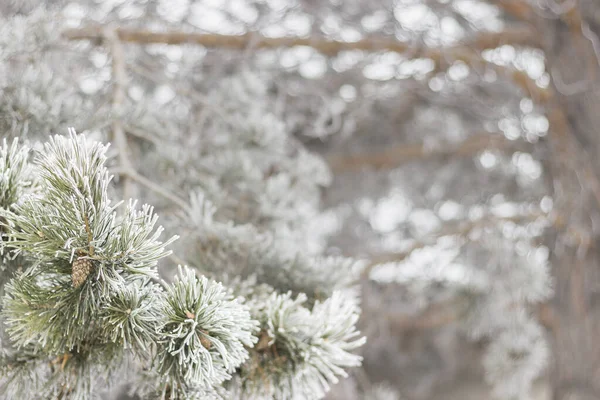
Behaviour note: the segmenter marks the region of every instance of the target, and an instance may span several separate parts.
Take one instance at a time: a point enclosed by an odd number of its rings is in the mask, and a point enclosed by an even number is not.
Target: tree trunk
[[[555,322],[551,336],[554,358],[551,374],[553,389],[553,400],[600,400],[600,184],[600,91],[598,85],[600,69],[596,51],[600,52],[598,36],[600,32],[600,3],[596,0],[581,0],[576,6],[552,19],[540,12],[535,23],[541,35],[555,94],[548,104],[548,114],[551,125],[550,139],[552,155],[548,162],[549,175],[554,191],[555,209],[560,216],[559,225],[548,244],[554,273],[556,294],[553,301]]]

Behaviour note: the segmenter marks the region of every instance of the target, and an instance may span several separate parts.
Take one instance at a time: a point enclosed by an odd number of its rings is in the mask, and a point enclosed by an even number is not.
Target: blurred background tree
[[[289,186],[262,186],[266,177],[243,173],[235,191],[211,191],[220,216],[240,223],[249,222],[280,232],[292,226],[307,254],[343,255],[367,261],[360,280],[362,315],[359,325],[369,342],[360,349],[364,363],[330,393],[332,399],[482,399],[490,393],[500,399],[551,398],[555,400],[600,398],[600,318],[596,299],[600,284],[597,238],[600,198],[597,82],[600,71],[600,6],[593,0],[419,0],[279,1],[209,0],[47,2],[41,10],[34,1],[3,1],[2,42],[0,128],[10,136],[36,137],[63,132],[67,127],[114,142],[114,168],[123,197],[135,196],[153,204],[169,222],[167,229],[182,236],[175,254],[189,265],[197,255],[181,232],[180,212],[193,190],[220,187],[208,177],[224,175],[229,161],[212,160],[220,141],[201,149],[209,134],[246,120],[239,105],[263,102],[276,119],[256,121],[257,133],[282,122],[298,149],[305,147],[322,155],[333,173],[333,183],[309,161],[298,160],[289,170],[321,177],[322,214],[302,189],[285,201],[252,203],[260,192],[276,193]],[[304,218],[286,214],[286,205],[294,203]],[[204,251],[211,245],[205,241],[199,252],[216,261],[220,255]],[[205,176],[187,172],[190,164],[207,171]],[[227,83],[230,77],[241,77],[242,84]],[[269,144],[277,137],[257,137]],[[285,226],[273,226],[269,221],[283,221]],[[272,175],[282,167],[274,161]]]

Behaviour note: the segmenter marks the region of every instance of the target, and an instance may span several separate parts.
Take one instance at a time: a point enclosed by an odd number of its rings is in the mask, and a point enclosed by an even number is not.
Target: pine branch
[[[18,139],[14,139],[9,146],[6,137],[0,145],[0,208],[8,208],[20,199],[25,189],[32,185],[31,177],[27,176],[29,148],[19,143]]]
[[[338,382],[338,376],[345,376],[344,368],[360,366],[361,357],[353,353],[355,349],[363,345],[365,340],[355,328],[359,315],[356,300],[343,291],[336,291],[327,299],[322,302],[316,301],[312,307],[306,307],[307,299],[302,293],[294,298],[291,293],[271,295],[255,303],[256,298],[250,300],[251,307],[261,323],[261,329],[258,342],[250,352],[250,358],[240,369],[241,380],[233,380],[232,385],[239,393],[235,398],[285,399],[292,398],[314,399],[323,397],[331,384]]]
[[[40,192],[28,193],[9,210],[0,209],[9,248],[31,261],[4,286],[2,319],[10,340],[2,344],[17,347],[17,354],[28,348],[33,362],[14,373],[14,379],[2,380],[0,390],[16,390],[32,375],[43,385],[25,389],[43,398],[65,398],[78,399],[89,398],[96,378],[109,376],[117,370],[123,358],[131,350],[145,358],[157,339],[156,332],[158,317],[156,302],[161,293],[158,287],[150,283],[150,279],[158,275],[156,267],[158,260],[170,254],[164,247],[173,240],[159,242],[162,228],[154,228],[158,218],[147,204],[137,211],[133,200],[119,219],[108,196],[108,186],[111,179],[105,166],[107,147],[96,142],[90,143],[72,131],[70,137],[52,136],[31,164]]]
[[[248,307],[241,304],[219,283],[209,280],[205,277],[198,278],[193,271],[186,267],[179,267],[179,272],[162,301],[161,308],[164,321],[161,327],[162,339],[159,344],[158,354],[155,360],[155,368],[168,378],[163,381],[184,398],[183,394],[195,391],[199,386],[204,388],[220,384],[231,378],[231,374],[248,358],[248,347],[252,347],[257,340],[253,333],[257,328],[258,322],[251,319]]]

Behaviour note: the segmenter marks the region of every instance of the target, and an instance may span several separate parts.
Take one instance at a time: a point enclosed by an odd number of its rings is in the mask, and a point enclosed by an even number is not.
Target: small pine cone
[[[212,345],[212,344],[211,340],[207,337],[208,335],[208,333],[204,331],[202,331],[202,333],[200,336],[200,342],[203,347],[209,351]]]
[[[74,287],[77,288],[81,286],[86,280],[92,271],[93,265],[92,261],[88,259],[80,257],[75,260],[72,264],[72,282]]]

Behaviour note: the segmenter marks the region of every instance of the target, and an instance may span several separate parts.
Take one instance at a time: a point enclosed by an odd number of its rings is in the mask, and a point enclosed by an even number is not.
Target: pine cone
[[[77,288],[81,286],[84,283],[91,272],[93,267],[93,264],[91,260],[84,258],[80,257],[72,263],[72,282],[74,287]]]
[[[210,339],[203,335],[200,335],[200,342],[203,347],[208,350],[210,350],[212,343]]]

